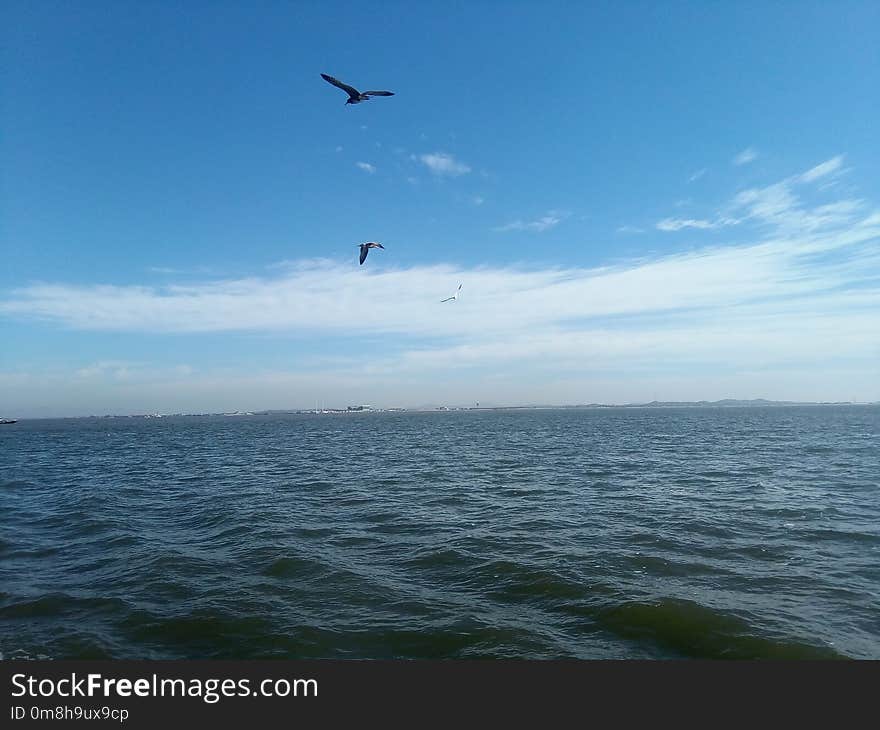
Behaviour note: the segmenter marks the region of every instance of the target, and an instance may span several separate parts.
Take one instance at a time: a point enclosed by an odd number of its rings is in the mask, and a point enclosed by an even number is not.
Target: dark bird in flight
[[[458,288],[453,296],[447,298],[443,300],[441,300],[441,303],[449,301],[457,301],[460,291],[462,287],[462,284],[459,284]]]
[[[384,247],[381,243],[371,242],[359,244],[360,250],[360,255],[359,262],[362,266],[368,254],[370,248],[379,248],[384,249]]]
[[[372,96],[393,96],[394,92],[384,91],[370,91],[360,92],[356,89],[348,85],[341,82],[335,78],[326,74],[321,73],[322,78],[331,84],[343,90],[349,95],[349,99],[344,104],[356,104],[367,100]]]

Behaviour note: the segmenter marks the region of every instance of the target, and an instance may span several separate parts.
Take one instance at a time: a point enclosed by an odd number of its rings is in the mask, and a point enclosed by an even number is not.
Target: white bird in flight
[[[454,295],[443,300],[441,300],[441,303],[449,301],[457,301],[462,285],[460,283]]]

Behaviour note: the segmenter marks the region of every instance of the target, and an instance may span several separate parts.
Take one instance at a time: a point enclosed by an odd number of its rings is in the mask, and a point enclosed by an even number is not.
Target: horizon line
[[[62,416],[21,416],[0,418],[16,421],[33,420],[61,420],[103,418],[137,418],[231,416],[347,414],[393,412],[481,411],[538,409],[547,410],[602,408],[681,407],[702,407],[711,406],[728,407],[773,406],[880,406],[880,401],[799,401],[758,398],[747,399],[724,398],[715,400],[706,399],[682,401],[676,400],[666,401],[656,400],[640,402],[612,403],[593,402],[565,404],[444,405],[397,406],[375,407],[350,406],[343,408],[286,408],[258,409],[245,411],[163,412],[159,411],[147,412],[110,413]]]

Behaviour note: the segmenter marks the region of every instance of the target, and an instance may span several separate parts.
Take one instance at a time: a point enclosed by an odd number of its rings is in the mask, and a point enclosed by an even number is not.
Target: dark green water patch
[[[89,614],[114,613],[124,610],[126,606],[125,602],[117,598],[89,597],[76,597],[63,593],[51,593],[35,599],[20,601],[0,607],[0,618],[9,619],[15,619],[49,617],[72,615],[82,613]]]
[[[667,599],[650,603],[630,602],[600,611],[596,617],[599,624],[606,629],[628,639],[642,641],[652,641],[684,657],[722,659],[842,659],[847,658],[829,647],[816,646],[792,640],[774,639],[757,635],[742,619],[691,601]]]

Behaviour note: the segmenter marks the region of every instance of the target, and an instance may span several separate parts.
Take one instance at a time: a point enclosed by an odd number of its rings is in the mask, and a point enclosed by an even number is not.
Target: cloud
[[[376,167],[368,163],[359,161],[354,164],[362,170],[370,174],[374,174],[376,171]]]
[[[636,234],[645,233],[644,229],[636,226],[628,225],[629,224],[618,227],[616,230],[617,233],[624,234]]]
[[[583,400],[574,392],[591,393],[585,400],[607,400],[596,384],[628,390],[674,380],[682,393],[690,382],[702,382],[715,397],[734,395],[742,388],[771,384],[778,390],[759,393],[773,398],[793,391],[793,382],[831,394],[845,385],[868,400],[879,397],[880,319],[880,210],[861,200],[829,199],[808,204],[800,196],[803,186],[824,178],[809,172],[740,192],[714,217],[669,220],[723,226],[726,218],[738,221],[738,244],[710,246],[596,267],[461,266],[445,263],[407,267],[358,268],[356,262],[320,259],[293,262],[269,275],[163,286],[32,284],[0,295],[0,317],[87,331],[142,333],[188,333],[195,344],[199,333],[261,333],[312,338],[316,345],[291,361],[296,374],[229,375],[257,400],[236,403],[236,408],[268,407],[269,383],[278,389],[285,383],[312,393],[319,376],[356,401],[440,395],[429,373],[443,371],[443,389],[477,398],[503,381],[493,393],[570,393],[562,402]],[[146,391],[129,385],[149,373],[129,362],[109,360],[80,369],[74,380],[88,384],[102,379],[134,397]],[[222,400],[224,376],[200,371],[189,375]],[[437,305],[452,281],[463,281],[469,295],[452,307]],[[181,399],[194,389],[175,385],[184,373],[165,373],[169,388]],[[706,227],[683,224],[673,230]],[[375,348],[365,361],[363,347]],[[336,357],[319,364],[320,355]]]
[[[802,174],[765,187],[748,189],[739,193],[734,199],[730,207],[748,219],[774,228],[782,233],[798,232],[806,233],[831,226],[842,226],[851,222],[864,209],[864,202],[856,199],[844,199],[810,208],[805,207],[797,195],[795,189],[795,184],[815,181],[835,168],[832,159]],[[824,167],[826,172],[814,172]]]
[[[217,273],[216,270],[209,266],[201,265],[187,268],[180,268],[155,266],[147,267],[147,271],[151,273],[165,275],[204,275]]]
[[[265,268],[269,270],[277,269],[298,270],[306,270],[314,268],[320,268],[334,265],[336,262],[332,259],[325,257],[312,257],[310,258],[286,259],[277,261],[266,265]]]
[[[668,217],[657,222],[655,226],[659,231],[672,232],[688,229],[711,230],[750,222],[774,228],[781,232],[797,231],[806,232],[834,225],[843,225],[853,220],[864,207],[862,200],[844,199],[806,209],[795,191],[798,185],[808,184],[828,177],[841,169],[842,157],[838,156],[817,165],[805,172],[761,188],[752,188],[741,191],[711,218],[686,218]]]
[[[81,330],[155,332],[273,331],[345,335],[393,334],[418,337],[490,336],[599,318],[653,316],[687,310],[739,306],[761,299],[803,298],[811,307],[818,295],[858,284],[860,296],[875,301],[880,294],[880,253],[876,245],[880,228],[875,215],[841,228],[839,213],[822,213],[822,205],[807,215],[826,221],[822,229],[807,228],[801,235],[772,236],[747,245],[709,248],[611,267],[530,269],[503,267],[464,268],[442,264],[398,269],[360,270],[349,262],[317,261],[284,271],[281,275],[158,287],[101,285],[37,284],[20,289],[0,301],[0,315],[46,321]],[[468,281],[468,317],[451,317],[425,292],[444,292],[450,280]]]
[[[515,231],[544,232],[558,225],[567,215],[556,211],[549,211],[547,214],[536,220],[530,221],[517,220],[492,229],[499,232]]]
[[[694,182],[704,176],[708,170],[707,168],[703,168],[693,173],[688,179],[688,182]]]
[[[475,206],[481,206],[485,201],[485,199],[481,196],[477,195],[472,198],[471,201]]]
[[[436,152],[432,153],[419,155],[416,159],[427,167],[432,173],[442,176],[450,176],[454,177],[469,173],[471,169],[468,165],[456,159],[450,154],[443,152]]]
[[[747,164],[757,159],[758,155],[757,151],[754,148],[750,147],[741,152],[733,158],[732,163],[737,166]]]
[[[103,377],[109,375],[118,380],[123,380],[130,376],[132,368],[136,364],[124,361],[99,361],[75,371],[75,377],[82,379],[86,379],[98,377]]]
[[[677,231],[685,228],[706,229],[710,229],[718,227],[718,223],[705,220],[693,219],[688,219],[666,218],[656,223],[655,226],[658,230],[665,231]]]
[[[843,157],[839,155],[824,162],[812,168],[798,177],[799,181],[806,183],[812,182],[820,178],[824,177],[840,170],[843,161]]]

